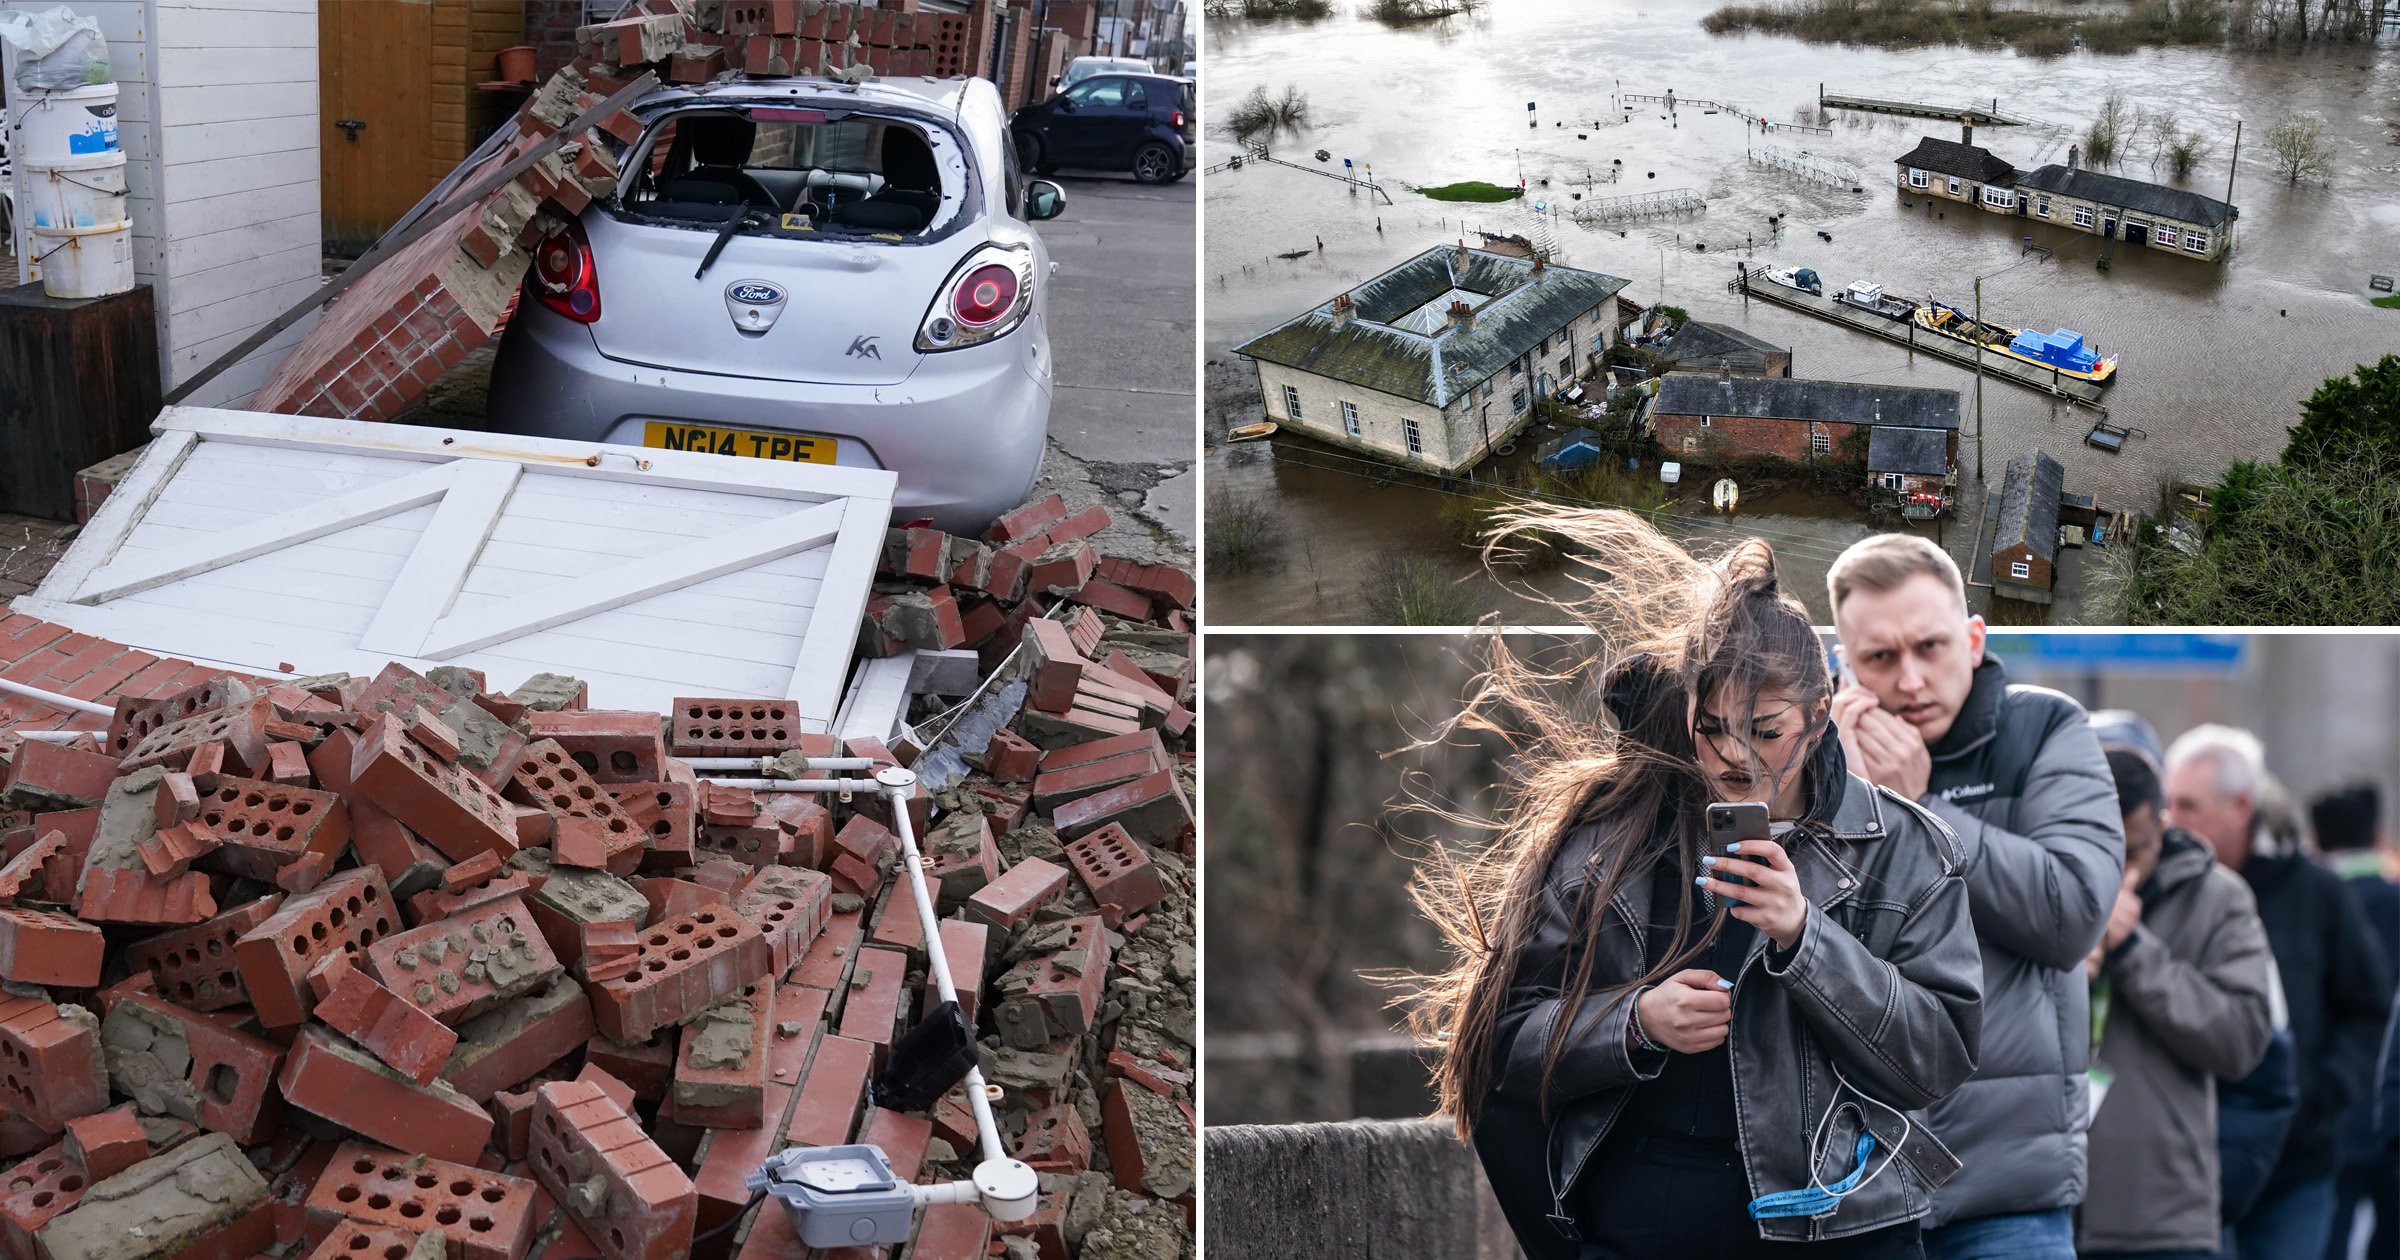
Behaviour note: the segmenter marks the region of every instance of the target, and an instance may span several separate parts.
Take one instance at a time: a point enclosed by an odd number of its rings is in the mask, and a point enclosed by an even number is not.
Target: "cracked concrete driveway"
[[[1056,267],[1049,307],[1056,376],[1047,461],[1036,493],[1057,492],[1074,508],[1095,502],[1106,503],[1118,523],[1100,537],[1103,552],[1191,567],[1198,524],[1195,463],[1196,203],[1194,181],[1150,187],[1120,176],[1053,176],[1067,190],[1067,207],[1058,219],[1039,225]]]

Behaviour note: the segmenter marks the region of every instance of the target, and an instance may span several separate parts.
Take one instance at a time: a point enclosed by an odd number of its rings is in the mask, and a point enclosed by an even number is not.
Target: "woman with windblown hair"
[[[1430,865],[1414,893],[1454,947],[1455,965],[1421,981],[1411,1018],[1441,1056],[1436,1073],[1444,1108],[1474,1145],[1524,1250],[1536,1260],[1816,1255],[1877,1258],[1922,1255],[1916,1222],[1957,1162],[1915,1114],[1969,1078],[1979,1038],[1981,968],[1957,839],[1931,814],[1850,774],[1827,721],[1831,686],[1824,649],[1801,606],[1780,594],[1770,548],[1754,539],[1705,565],[1627,513],[1524,509],[1505,519],[1493,544],[1546,535],[1595,573],[1570,611],[1614,647],[1564,672],[1545,672],[1492,641],[1493,663],[1457,724],[1514,737],[1520,768],[1496,842],[1470,861]],[[1772,838],[1711,847],[1704,821],[1711,802],[1764,802]],[[1575,704],[1599,698],[1605,718]]]

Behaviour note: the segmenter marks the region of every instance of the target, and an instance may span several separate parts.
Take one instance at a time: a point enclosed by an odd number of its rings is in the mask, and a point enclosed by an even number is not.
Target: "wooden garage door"
[[[597,707],[667,709],[680,694],[794,699],[809,727],[822,731],[840,704],[897,484],[892,472],[249,412],[169,407],[154,427],[158,436],[38,589],[15,603],[18,610],[135,647],[263,672],[375,674],[386,661],[481,669],[503,690],[542,670],[585,678]]]

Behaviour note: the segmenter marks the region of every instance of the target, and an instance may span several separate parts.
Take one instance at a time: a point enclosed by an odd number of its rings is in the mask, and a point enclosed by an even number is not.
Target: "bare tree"
[[[2178,178],[2186,177],[2213,153],[2214,142],[2196,131],[2177,133],[2169,142],[2167,148],[2167,160],[2172,173]]]
[[[2085,156],[2092,167],[2096,169],[2114,164],[2119,152],[2132,139],[2137,123],[2131,110],[2121,93],[2112,91],[2104,99],[2099,113],[2087,128],[2084,145]]]
[[[2323,178],[2331,172],[2332,150],[2324,135],[2322,117],[2312,113],[2301,113],[2288,116],[2271,127],[2266,134],[2265,143],[2277,166],[2287,176],[2287,182],[2295,185],[2305,178]]]

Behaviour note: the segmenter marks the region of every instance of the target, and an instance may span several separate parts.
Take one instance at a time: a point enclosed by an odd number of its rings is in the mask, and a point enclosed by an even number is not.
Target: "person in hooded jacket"
[[[2128,870],[2102,939],[2086,961],[2092,981],[2094,1115],[2088,1135],[2091,1164],[2089,1191],[2079,1213],[2077,1240],[2081,1260],[2138,1256],[2153,1260],[2210,1260],[2220,1249],[2220,1181],[2216,1128],[2216,1080],[2244,1076],[2257,1065],[2271,1040],[2273,960],[2252,895],[2239,876],[2217,864],[2207,843],[2163,823],[2166,802],[2157,763],[2137,748],[2110,746],[2105,749],[2124,819]]]
[[[1627,1260],[1669,1257],[1920,1257],[1917,1222],[1957,1163],[1920,1114],[1972,1072],[1980,1032],[1979,963],[1955,838],[1924,809],[1854,777],[1829,726],[1830,675],[1804,608],[1781,593],[1768,547],[1754,540],[1705,566],[1628,514],[1524,510],[1510,528],[1567,536],[1606,575],[1580,613],[1633,649],[1608,668],[1595,656],[1581,670],[1603,675],[1604,721],[1558,698],[1573,687],[1521,667],[1503,643],[1466,720],[1505,723],[1530,742],[1499,842],[1471,861],[1428,866],[1417,899],[1457,949],[1455,966],[1425,982],[1413,1016],[1439,1055],[1436,1076],[1444,1108],[1474,1146],[1522,1248],[1535,1260]],[[1769,838],[1709,844],[1707,806],[1748,801],[1767,806]]]

